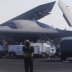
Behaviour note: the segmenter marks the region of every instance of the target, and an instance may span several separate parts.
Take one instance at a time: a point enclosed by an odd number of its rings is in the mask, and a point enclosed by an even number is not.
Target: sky
[[[52,10],[50,15],[46,16],[43,18],[39,20],[38,21],[49,25],[54,27],[57,28],[63,29],[72,30],[72,28],[68,26],[64,18],[63,17],[62,11],[60,9],[58,5],[58,1],[60,0],[0,0],[0,24],[1,24],[19,15],[33,8],[42,4],[49,3],[50,2],[57,1],[54,6]],[[63,1],[67,4],[71,6],[72,6],[72,0],[61,0]]]
[[[63,16],[63,14],[61,10],[58,5],[59,0],[58,2],[58,0],[57,1],[54,6],[51,12],[51,14],[39,20],[41,22],[46,23],[55,28],[63,29],[64,31],[64,29],[68,30],[72,30],[72,27],[69,27],[69,26]],[[72,7],[72,1],[70,0],[62,0],[63,2],[64,3]]]

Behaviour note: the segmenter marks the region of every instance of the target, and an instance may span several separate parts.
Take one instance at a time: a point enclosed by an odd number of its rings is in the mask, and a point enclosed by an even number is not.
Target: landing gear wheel
[[[60,57],[61,61],[66,61],[67,57],[63,56]]]

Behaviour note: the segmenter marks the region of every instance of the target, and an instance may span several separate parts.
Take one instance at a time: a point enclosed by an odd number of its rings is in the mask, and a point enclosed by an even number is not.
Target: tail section
[[[8,25],[9,22],[13,20],[24,20],[22,19],[27,20],[36,20],[40,19],[49,14],[50,14],[51,11],[55,3],[55,1],[50,3],[49,3],[38,6],[33,9],[30,10],[12,19],[2,24],[3,25]]]
[[[19,19],[32,20],[34,19],[37,20],[51,13],[48,12],[52,12],[51,11],[55,3],[55,1],[53,2],[41,5],[35,8],[30,10],[23,14],[13,19]]]

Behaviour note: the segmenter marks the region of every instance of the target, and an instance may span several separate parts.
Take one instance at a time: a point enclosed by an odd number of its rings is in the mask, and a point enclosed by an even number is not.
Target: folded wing
[[[68,24],[68,25],[72,27],[72,8],[64,3],[60,0],[59,2],[59,6],[61,9],[63,13],[63,15]]]

